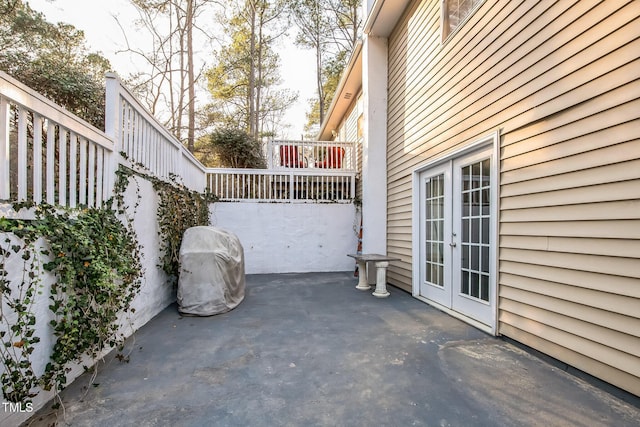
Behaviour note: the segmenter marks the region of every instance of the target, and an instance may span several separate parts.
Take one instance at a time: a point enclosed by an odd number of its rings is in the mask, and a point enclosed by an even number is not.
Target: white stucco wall
[[[245,270],[247,274],[301,272],[352,271],[355,265],[353,259],[346,256],[347,253],[354,253],[357,248],[356,211],[354,204],[282,203],[245,203],[219,202],[212,205],[212,225],[231,231],[238,236],[243,246],[245,255]]]
[[[136,311],[131,318],[122,319],[122,331],[125,336],[129,336],[146,323],[168,305],[175,300],[175,292],[172,286],[167,285],[166,275],[157,266],[159,262],[159,249],[158,226],[156,217],[158,197],[150,182],[134,176],[125,194],[125,205],[132,208],[137,202],[138,194],[140,195],[140,202],[134,215],[133,208],[127,209],[133,218],[138,241],[142,246],[142,265],[144,269],[144,275],[140,292],[132,304]],[[40,376],[44,371],[55,340],[48,322],[53,318],[49,308],[49,289],[55,279],[52,274],[42,271],[42,293],[34,305],[34,311],[37,316],[35,336],[40,337],[41,341],[35,347],[31,360],[35,373]],[[54,396],[51,392],[40,391],[33,401],[32,407],[22,406],[22,411],[18,411],[4,404],[4,398],[0,404],[0,426],[20,425]],[[7,271],[11,283],[19,283],[23,270],[23,261],[20,253],[11,256]],[[75,365],[67,375],[69,383],[84,372],[82,365]],[[85,363],[88,367],[93,363],[86,359]],[[6,236],[0,232],[0,237],[3,242]],[[46,258],[41,256],[42,263],[47,262]],[[46,244],[40,239],[39,245]],[[5,310],[3,314],[8,314],[9,310]]]
[[[142,247],[142,256],[141,263],[144,270],[144,276],[142,286],[139,294],[132,304],[135,309],[135,316],[132,320],[134,330],[138,329],[150,320],[163,309],[175,300],[175,290],[172,285],[168,285],[166,274],[158,267],[160,256],[159,226],[157,219],[158,202],[159,198],[150,181],[134,176],[130,180],[129,186],[125,195],[125,204],[130,207],[135,205],[137,196],[136,187],[139,189],[140,201],[134,217],[134,225],[139,243]]]

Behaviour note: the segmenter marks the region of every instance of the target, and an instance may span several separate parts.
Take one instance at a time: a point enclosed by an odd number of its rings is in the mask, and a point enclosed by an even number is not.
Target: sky
[[[123,77],[143,67],[130,53],[118,52],[125,49],[126,45],[123,33],[117,22],[118,19],[126,31],[130,43],[145,42],[141,33],[136,34],[133,21],[137,16],[135,9],[128,0],[28,0],[29,5],[35,10],[43,13],[49,22],[66,22],[83,31],[89,50],[101,52],[103,56],[109,60],[114,70]],[[298,101],[291,106],[285,117],[285,122],[290,126],[286,134],[278,136],[288,139],[301,139],[306,118],[305,114],[308,108],[308,99],[315,96],[315,59],[312,51],[300,49],[293,45],[292,40],[295,34],[291,33],[288,40],[284,40],[278,49],[281,59],[280,73],[283,81],[282,87],[298,92]],[[202,44],[196,47],[197,55],[205,59],[211,55],[212,47]],[[207,93],[201,90],[197,96],[204,97]]]

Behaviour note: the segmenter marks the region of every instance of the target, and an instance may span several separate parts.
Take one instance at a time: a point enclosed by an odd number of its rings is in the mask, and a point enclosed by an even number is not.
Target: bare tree
[[[316,80],[317,100],[319,104],[319,119],[321,123],[324,118],[326,94],[324,88],[322,72],[325,64],[325,57],[330,41],[330,25],[327,13],[327,0],[290,0],[288,7],[292,18],[298,27],[299,31],[295,39],[296,44],[315,50],[316,62]]]
[[[319,126],[324,120],[326,112],[330,104],[341,73],[349,56],[358,40],[362,23],[360,11],[361,0],[287,0],[290,16],[298,28],[298,32],[295,40],[298,45],[309,48],[314,49],[316,58],[316,76],[317,98],[311,101],[311,110],[307,115],[308,119],[307,130],[314,126]]]
[[[362,25],[362,21],[361,6],[362,0],[328,0],[328,8],[330,11],[330,21],[332,21],[331,32],[334,45],[338,48],[338,52],[343,51],[348,53],[352,52],[359,38]]]
[[[215,123],[241,128],[254,138],[260,138],[273,131],[277,127],[275,123],[297,96],[288,91],[275,90],[272,88],[280,82],[279,69],[279,59],[273,48],[275,41],[284,34],[285,28],[282,24],[284,10],[280,1],[258,0],[240,0],[227,10],[231,16],[222,16],[221,21],[229,38],[223,46],[214,56],[214,64],[207,72],[209,89],[213,99],[211,118]]]
[[[197,70],[194,61],[194,31],[198,31],[200,35],[211,41],[212,35],[198,26],[198,17],[213,6],[219,6],[219,2],[212,0],[130,0],[138,12],[137,26],[151,38],[151,48],[130,43],[128,30],[121,26],[127,45],[125,51],[132,53],[149,65],[148,70],[132,76],[129,81],[137,95],[145,99],[148,107],[155,116],[165,116],[165,124],[179,140],[184,141],[191,152],[194,148],[196,125],[196,85],[203,73],[204,63]],[[185,128],[187,137],[184,138]]]

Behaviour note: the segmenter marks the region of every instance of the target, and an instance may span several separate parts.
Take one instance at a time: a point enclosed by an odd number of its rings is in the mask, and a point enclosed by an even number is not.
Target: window
[[[443,41],[460,26],[465,20],[476,8],[483,0],[443,0]]]

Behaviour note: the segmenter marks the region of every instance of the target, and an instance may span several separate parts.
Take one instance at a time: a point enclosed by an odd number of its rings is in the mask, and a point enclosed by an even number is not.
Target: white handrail
[[[0,71],[0,92],[1,96],[25,108],[30,111],[39,113],[42,116],[56,123],[63,123],[65,128],[83,136],[108,149],[113,148],[113,143],[111,139],[106,136],[104,132],[38,93],[2,71]]]

